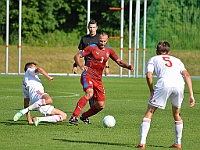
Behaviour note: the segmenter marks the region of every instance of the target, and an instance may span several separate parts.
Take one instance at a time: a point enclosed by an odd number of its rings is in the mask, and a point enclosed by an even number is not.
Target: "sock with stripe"
[[[176,139],[175,144],[181,144],[182,133],[183,127],[183,121],[182,120],[180,121],[175,121],[175,122],[174,126]]]
[[[141,136],[140,144],[146,144],[146,138],[150,128],[151,119],[147,118],[143,118],[142,123],[140,127],[140,138]]]

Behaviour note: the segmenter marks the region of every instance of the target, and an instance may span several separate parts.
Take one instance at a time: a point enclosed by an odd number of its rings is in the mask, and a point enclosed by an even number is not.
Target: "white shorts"
[[[44,116],[51,115],[51,113],[54,108],[54,106],[50,105],[46,105],[42,106],[36,109],[40,112],[40,113],[44,115]]]
[[[178,108],[181,108],[181,105],[184,98],[184,90],[183,88],[175,87],[167,87],[163,88],[156,88],[154,89],[154,93],[152,97],[150,99],[148,104],[153,106],[156,107],[163,109],[165,109],[168,98],[170,98],[171,102],[172,105]]]

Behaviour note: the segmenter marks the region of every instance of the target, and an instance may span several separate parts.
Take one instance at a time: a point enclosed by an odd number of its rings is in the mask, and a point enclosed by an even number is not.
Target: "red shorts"
[[[89,88],[92,88],[94,92],[93,97],[95,100],[96,101],[105,101],[105,93],[104,88],[102,82],[103,81],[98,81],[94,80],[88,75],[84,74],[84,76],[82,73],[81,79],[80,81],[83,87],[84,92],[85,91]]]

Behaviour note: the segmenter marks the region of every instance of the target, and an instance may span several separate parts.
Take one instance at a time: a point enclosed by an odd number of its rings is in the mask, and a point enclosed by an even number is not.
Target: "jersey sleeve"
[[[83,38],[81,38],[78,48],[79,50],[83,50],[84,48]]]
[[[110,58],[115,61],[119,58],[115,52],[111,47],[110,49]]]
[[[185,66],[184,65],[181,61],[180,59],[179,62],[180,60],[179,64],[181,73],[182,73],[182,71],[186,70]]]
[[[147,64],[146,67],[146,73],[151,72],[153,73],[154,71],[154,67],[153,58],[149,59]]]

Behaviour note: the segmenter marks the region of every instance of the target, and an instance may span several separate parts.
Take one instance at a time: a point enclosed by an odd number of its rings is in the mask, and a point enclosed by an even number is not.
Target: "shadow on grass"
[[[52,139],[55,140],[64,142],[77,143],[81,143],[96,144],[107,145],[122,146],[134,148],[138,149],[137,146],[138,143],[134,143],[131,145],[119,143],[104,142],[100,142],[88,141],[84,141],[76,140],[62,139]],[[169,148],[169,147],[154,145],[147,145],[147,148]]]
[[[0,122],[0,123],[5,125],[8,126],[18,125],[22,125],[35,126],[34,124],[30,125],[32,124],[28,124],[27,120],[21,120],[16,122],[12,120],[7,120],[9,121],[4,121]],[[41,123],[38,125],[45,125],[48,123]]]
[[[28,125],[27,120],[21,120],[17,122],[14,122],[13,120],[10,120],[6,121],[0,123],[3,124],[7,126],[18,125]]]
[[[119,146],[134,147],[133,145],[124,144],[118,143],[103,142],[99,142],[89,141],[81,141],[75,140],[61,139],[52,139],[55,140],[64,142],[79,143],[84,143],[95,144],[110,145]]]

